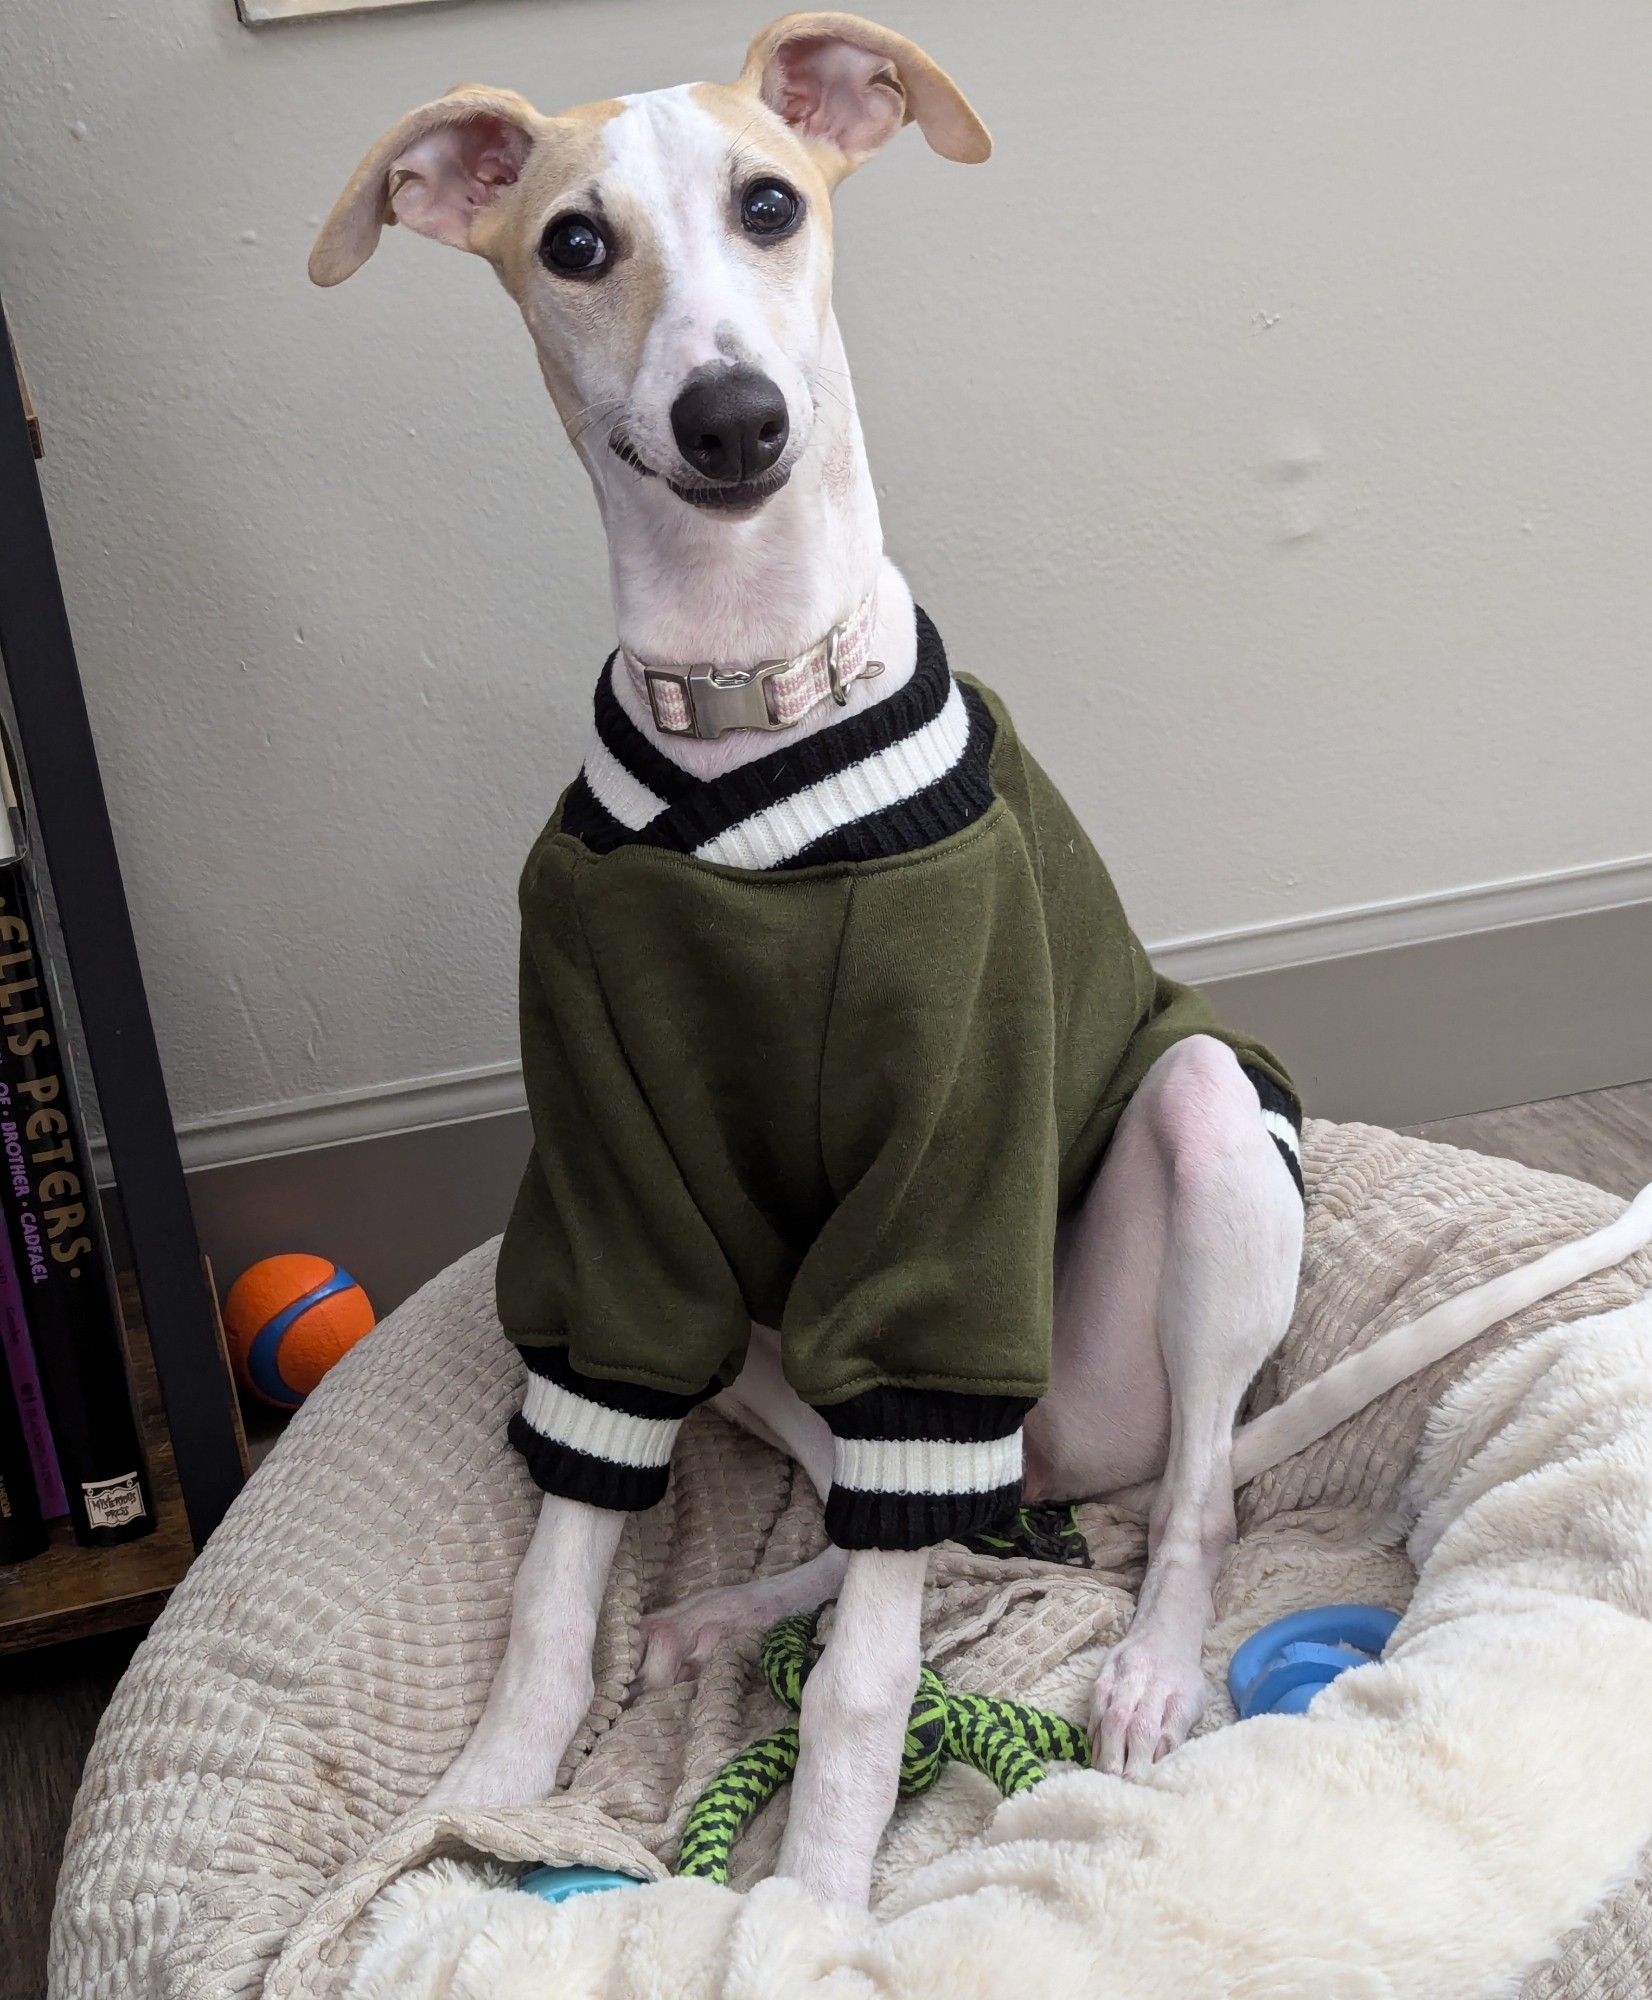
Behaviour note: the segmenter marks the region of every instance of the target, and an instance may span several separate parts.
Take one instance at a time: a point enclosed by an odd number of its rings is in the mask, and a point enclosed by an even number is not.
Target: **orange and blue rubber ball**
[[[252,1265],[235,1280],[224,1301],[223,1316],[232,1362],[241,1385],[259,1399],[281,1408],[296,1409],[336,1361],[376,1326],[375,1313],[362,1287],[346,1270],[319,1256],[296,1253],[273,1256]]]

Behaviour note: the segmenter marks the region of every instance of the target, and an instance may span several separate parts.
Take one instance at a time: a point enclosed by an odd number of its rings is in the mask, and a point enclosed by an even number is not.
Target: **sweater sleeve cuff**
[[[1301,1196],[1305,1199],[1305,1185],[1302,1155],[1301,1134],[1303,1115],[1300,1103],[1259,1067],[1247,1063],[1240,1065],[1257,1092],[1264,1125],[1269,1134]]]
[[[687,1412],[716,1392],[715,1383],[692,1396],[585,1374],[573,1367],[563,1347],[522,1348],[529,1372],[522,1408],[510,1420],[508,1437],[524,1459],[534,1482],[545,1492],[610,1509],[633,1511],[652,1507],[665,1495],[675,1437]]]
[[[1016,1510],[1022,1487],[1022,1421],[1034,1399],[882,1387],[818,1410],[834,1436],[833,1478],[825,1509],[826,1532],[840,1548],[918,1549],[991,1529]]]

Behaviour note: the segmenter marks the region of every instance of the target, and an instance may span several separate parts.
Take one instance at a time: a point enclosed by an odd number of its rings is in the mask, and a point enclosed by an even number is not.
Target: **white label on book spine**
[[[135,1472],[110,1480],[83,1483],[82,1489],[90,1525],[94,1528],[118,1528],[143,1515],[144,1507],[139,1479]]]

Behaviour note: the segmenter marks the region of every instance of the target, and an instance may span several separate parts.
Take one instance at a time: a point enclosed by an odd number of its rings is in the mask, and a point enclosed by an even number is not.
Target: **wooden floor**
[[[78,1779],[98,1721],[141,1635],[124,1633],[0,1659],[0,1795],[10,1836],[6,1864],[0,1875],[0,2000],[41,2000],[44,1990],[45,1944],[59,1858]]]
[[[1509,1157],[1533,1166],[1587,1180],[1628,1198],[1652,1180],[1652,1085],[1651,1081],[1591,1093],[1427,1123],[1411,1128],[1417,1135],[1485,1153]]]
[[[76,1784],[98,1718],[137,1641],[130,1636],[97,1640],[0,1662],[0,1801],[4,1801],[9,1854],[0,1881],[0,2000],[42,2000],[46,1928],[56,1865]],[[1584,1178],[1627,1196],[1652,1179],[1652,1081],[1605,1091],[1442,1121],[1414,1128],[1420,1135]]]

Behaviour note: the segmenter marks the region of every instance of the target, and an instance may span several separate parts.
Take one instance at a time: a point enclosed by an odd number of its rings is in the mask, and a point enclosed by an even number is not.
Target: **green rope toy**
[[[991,1780],[1007,1798],[1042,1781],[1046,1758],[1088,1766],[1090,1748],[1084,1730],[1063,1718],[1014,1701],[949,1690],[931,1667],[923,1664],[907,1725],[900,1770],[899,1794],[913,1796],[934,1785],[947,1758],[965,1761]],[[732,1845],[754,1816],[793,1777],[800,1741],[797,1725],[788,1723],[728,1761],[694,1805],[685,1824],[677,1874],[727,1884]],[[766,1633],[760,1656],[765,1680],[776,1697],[795,1713],[800,1708],[803,1685],[818,1656],[814,1635],[817,1611],[783,1618]]]

